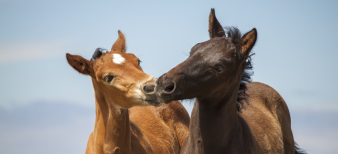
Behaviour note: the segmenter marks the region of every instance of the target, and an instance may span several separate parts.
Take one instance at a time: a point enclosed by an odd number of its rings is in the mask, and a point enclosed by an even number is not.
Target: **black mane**
[[[251,77],[253,74],[252,68],[253,70],[251,59],[252,61],[251,56],[255,54],[253,52],[248,58],[246,62],[246,67],[244,73],[242,75],[239,88],[237,99],[237,105],[236,103],[237,111],[240,112],[243,107],[243,103],[247,101],[245,100],[250,96],[246,93],[247,87],[246,83],[250,83],[252,81]]]
[[[253,67],[252,64],[252,60],[251,56],[255,55],[252,52],[247,59],[246,61],[246,65],[244,73],[242,74],[239,89],[237,99],[237,105],[236,103],[237,111],[240,112],[243,107],[243,104],[249,96],[246,92],[247,88],[247,87],[246,83],[250,83],[252,81],[251,77],[253,74],[253,70],[252,72]],[[225,27],[226,32],[228,37],[232,39],[232,43],[236,46],[236,50],[239,51],[241,50],[241,45],[240,43],[242,35],[239,29],[235,27]]]
[[[103,53],[103,51],[107,50],[102,48],[97,48],[94,53],[91,59],[89,60],[92,61],[93,61],[97,58],[101,57]]]

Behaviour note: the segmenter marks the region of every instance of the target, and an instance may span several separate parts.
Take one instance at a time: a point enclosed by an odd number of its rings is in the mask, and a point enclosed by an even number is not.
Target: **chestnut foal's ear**
[[[253,29],[244,35],[241,39],[241,46],[242,48],[241,53],[244,57],[246,59],[248,57],[251,50],[255,44],[255,43],[257,39],[257,31],[254,27]]]
[[[225,32],[223,28],[219,22],[218,21],[215,14],[215,10],[213,9],[212,8],[209,16],[209,27],[208,31],[209,31],[210,38],[220,37],[224,37],[225,36]]]
[[[67,52],[66,56],[68,63],[76,70],[80,73],[87,75],[89,75],[94,78],[95,78],[95,74],[93,68],[93,62],[90,61],[83,58],[83,57],[76,55],[72,55],[68,53]]]
[[[126,51],[126,47],[125,38],[122,32],[121,33],[119,29],[118,33],[119,37],[118,38],[114,44],[111,49],[111,51],[119,51],[123,53],[127,52]]]

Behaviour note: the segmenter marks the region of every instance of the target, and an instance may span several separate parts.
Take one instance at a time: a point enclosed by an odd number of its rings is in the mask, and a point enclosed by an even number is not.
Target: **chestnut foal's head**
[[[242,36],[237,28],[227,28],[227,37],[226,33],[216,18],[214,9],[212,9],[209,18],[209,30],[210,40],[196,44],[191,50],[188,58],[170,71],[160,77],[157,81],[156,91],[166,104],[174,100],[190,99],[196,97],[201,99],[225,97],[225,95],[236,95],[238,91],[242,75],[247,65],[246,61],[256,41],[257,33],[256,29],[254,29]],[[231,91],[237,90],[236,93]]]
[[[163,103],[156,100],[156,96],[154,94],[155,83],[156,79],[153,77],[143,72],[140,66],[140,60],[134,54],[126,53],[126,48],[124,35],[118,30],[119,37],[112,47],[111,51],[104,53],[98,48],[95,52],[91,61],[77,55],[66,54],[68,63],[76,70],[80,73],[91,76],[92,78],[96,96],[103,96],[103,101],[112,102],[119,107],[124,108],[130,108],[134,106],[146,106],[150,105],[159,106]]]

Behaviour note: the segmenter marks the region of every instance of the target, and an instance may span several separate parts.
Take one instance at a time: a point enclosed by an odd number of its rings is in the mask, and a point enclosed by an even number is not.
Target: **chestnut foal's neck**
[[[123,153],[127,153],[125,154],[131,153],[131,134],[129,116],[128,109],[123,109],[118,107],[112,102],[102,93],[98,89],[99,85],[94,83],[97,81],[93,81],[94,88],[95,92],[96,106],[96,117],[94,131],[95,141],[99,142],[94,142],[94,146],[98,146],[98,148],[103,148],[103,152],[106,154]]]

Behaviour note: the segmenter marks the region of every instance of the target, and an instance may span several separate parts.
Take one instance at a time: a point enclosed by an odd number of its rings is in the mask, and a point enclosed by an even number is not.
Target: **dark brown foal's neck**
[[[189,128],[189,135],[181,153],[188,154],[207,154],[211,153],[215,154],[222,153],[251,153],[255,143],[253,136],[248,126],[244,120],[238,115],[236,107],[238,90],[236,89],[228,95],[221,99],[215,100],[214,98],[208,99],[204,99],[196,98],[193,110],[191,116],[191,120]]]
[[[131,153],[131,134],[129,116],[128,109],[123,109],[118,107],[103,94],[102,91],[96,89],[101,89],[97,83],[96,85],[94,80],[93,83],[95,92],[96,106],[96,114],[95,125],[93,134],[95,139],[94,140],[94,148],[103,148],[104,154],[127,153],[125,154]]]

